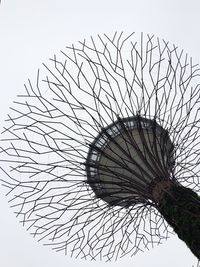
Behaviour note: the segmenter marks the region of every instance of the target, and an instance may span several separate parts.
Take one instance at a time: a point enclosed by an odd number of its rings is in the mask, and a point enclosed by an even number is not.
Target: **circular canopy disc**
[[[167,131],[157,124],[155,120],[146,119],[139,116],[133,116],[133,117],[121,119],[120,118],[112,124],[102,130],[91,145],[88,154],[86,163],[87,179],[97,197],[98,197],[105,201],[111,205],[124,206],[130,206],[131,204],[143,201],[148,198],[148,194],[150,185],[157,181],[169,178],[174,164],[173,151],[173,145],[170,139]]]

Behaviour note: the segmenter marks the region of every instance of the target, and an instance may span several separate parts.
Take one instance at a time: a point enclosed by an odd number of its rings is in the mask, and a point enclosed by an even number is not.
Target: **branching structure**
[[[16,214],[34,237],[50,245],[57,251],[63,251],[67,254],[82,258],[111,260],[128,254],[133,255],[138,252],[158,244],[167,239],[172,231],[168,223],[175,229],[173,216],[168,213],[169,204],[175,198],[172,192],[175,187],[182,188],[193,195],[191,202],[196,204],[197,209],[191,211],[196,219],[195,224],[200,226],[199,219],[200,215],[198,197],[195,192],[199,192],[200,186],[199,174],[200,150],[199,145],[200,139],[199,104],[200,100],[199,69],[186,54],[175,46],[153,36],[132,34],[128,36],[115,33],[112,37],[102,36],[67,47],[59,56],[55,56],[38,73],[36,82],[25,85],[25,93],[19,96],[12,109],[2,136],[0,155],[3,185],[7,188],[11,204]]]

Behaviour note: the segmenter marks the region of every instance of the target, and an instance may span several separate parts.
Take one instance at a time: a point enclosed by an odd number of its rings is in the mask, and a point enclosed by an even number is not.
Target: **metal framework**
[[[169,237],[172,230],[157,209],[155,198],[149,186],[159,179],[174,181],[197,192],[200,190],[199,169],[200,156],[199,105],[200,101],[199,68],[183,51],[165,41],[153,36],[132,34],[116,33],[112,36],[103,35],[68,47],[57,56],[53,57],[48,64],[38,71],[36,82],[27,81],[24,94],[19,96],[11,109],[2,137],[0,147],[1,177],[11,204],[17,216],[34,237],[58,251],[63,251],[71,256],[89,259],[103,259],[107,261],[130,254],[131,255],[160,243]],[[131,193],[124,202],[111,197],[106,186],[106,195],[101,191],[105,189],[102,176],[109,174],[112,178],[109,182],[110,187],[114,186],[114,176],[117,180],[117,190],[120,185],[120,179],[130,178],[126,171],[131,169],[127,160],[118,160],[118,165],[125,171],[117,173],[116,168],[101,160],[105,148],[119,136],[127,131],[134,130],[136,118],[140,118],[141,129],[147,129],[149,123],[153,122],[160,134],[160,148],[163,141],[163,135],[167,136],[167,144],[159,157],[157,147],[149,158],[144,149],[143,160],[153,159],[149,169],[130,185],[122,193],[130,189]],[[148,174],[153,165],[161,173],[167,174],[157,177]],[[129,141],[124,137],[122,149]],[[131,157],[129,145],[125,152]],[[149,179],[142,175],[147,172]]]
[[[147,119],[137,115],[132,117],[124,118],[119,118],[114,123],[103,129],[90,146],[86,162],[87,180],[98,198],[100,198],[108,203],[112,206],[122,206],[127,207],[135,205],[137,203],[145,203],[150,202],[149,205],[155,205],[157,201],[154,196],[155,186],[161,182],[173,179],[172,175],[174,164],[173,151],[174,147],[168,135],[168,132],[158,125],[155,120]]]

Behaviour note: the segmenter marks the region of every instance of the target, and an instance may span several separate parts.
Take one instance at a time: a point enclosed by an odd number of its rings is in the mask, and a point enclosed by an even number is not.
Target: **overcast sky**
[[[0,88],[1,92],[0,103],[0,123],[3,128],[3,122],[16,95],[20,93],[27,78],[36,78],[36,73],[42,62],[48,62],[48,58],[66,46],[90,36],[105,33],[111,34],[116,31],[124,31],[128,33],[134,31],[154,34],[177,45],[185,50],[196,62],[200,62],[200,16],[200,0],[125,0],[121,1],[117,0],[38,0],[31,1],[27,0],[2,0],[0,8]],[[34,240],[17,221],[4,196],[4,190],[0,187],[0,208],[1,212],[0,227],[0,266],[5,267],[47,267],[81,266],[94,266],[94,263],[73,259],[52,251]],[[115,266],[158,267],[163,267],[167,266],[196,267],[197,261],[183,242],[175,236],[158,247],[131,258],[128,256],[116,262],[106,263],[96,261],[95,266]]]

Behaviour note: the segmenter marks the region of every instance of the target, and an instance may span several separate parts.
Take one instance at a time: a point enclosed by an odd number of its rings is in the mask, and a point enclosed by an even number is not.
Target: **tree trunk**
[[[165,219],[174,230],[177,234],[179,238],[185,242],[195,256],[200,260],[200,197],[194,192],[190,189],[182,186],[173,184],[170,188],[163,193],[161,198],[159,201],[159,205],[158,209]]]

